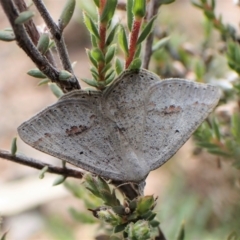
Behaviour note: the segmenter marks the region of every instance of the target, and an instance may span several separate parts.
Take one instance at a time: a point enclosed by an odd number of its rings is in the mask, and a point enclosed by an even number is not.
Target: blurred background
[[[158,196],[158,205],[157,210],[162,229],[167,238],[173,240],[183,221],[185,223],[186,239],[196,240],[201,239],[226,239],[231,232],[240,230],[240,218],[239,211],[240,195],[239,184],[236,180],[239,175],[239,171],[231,166],[229,162],[222,161],[219,167],[219,158],[205,152],[195,155],[196,149],[191,138],[171,160],[159,169],[151,173],[147,179],[145,194]],[[93,240],[99,234],[100,226],[97,221],[92,224],[86,224],[93,221],[81,218],[75,219],[69,211],[70,208],[88,214],[82,200],[75,197],[62,185],[54,187],[51,185],[58,176],[47,174],[41,181],[38,177],[39,171],[0,158],[0,233],[8,231],[7,240],[72,240],[76,239]],[[17,135],[16,129],[21,123],[57,100],[47,85],[37,86],[38,80],[27,75],[27,71],[35,66],[20,48],[14,42],[8,43],[0,41],[0,107],[1,111],[0,120],[0,149],[10,150],[12,138]],[[177,0],[174,4],[161,6],[156,26],[160,29],[167,29],[168,34],[174,33],[177,40],[181,39],[182,44],[189,44],[192,49],[196,48],[203,39],[204,31],[204,20],[203,13],[192,5],[189,0]],[[90,78],[89,63],[84,49],[90,47],[89,36],[82,22],[82,6],[91,1],[79,1],[71,22],[64,32],[71,61],[76,61],[75,74],[80,78]],[[216,0],[216,15],[221,14],[223,21],[232,25],[239,30],[240,8],[230,0]],[[50,163],[60,165],[59,160],[35,150],[25,144],[18,138],[17,143],[19,153]],[[44,0],[53,18],[57,21],[65,2],[64,0]],[[10,26],[0,6],[0,29]],[[216,76],[222,70],[222,77],[233,73],[223,64],[217,71]],[[42,25],[43,23],[37,11],[34,20],[37,25]],[[70,178],[69,182],[81,188],[81,182]],[[181,72],[181,65],[176,65],[176,71]],[[118,18],[122,21],[123,12],[119,12]],[[150,67],[154,70],[154,64],[154,59]],[[217,36],[214,44],[219,44]],[[189,79],[193,75],[189,74]]]

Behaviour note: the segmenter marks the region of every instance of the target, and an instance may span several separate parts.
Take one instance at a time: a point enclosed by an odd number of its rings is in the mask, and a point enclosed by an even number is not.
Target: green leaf
[[[115,78],[115,74],[113,71],[111,76],[110,74],[108,77],[107,77],[105,81],[106,85],[110,84]]]
[[[47,78],[42,79],[41,81],[39,81],[37,85],[40,86],[48,83],[51,81]]]
[[[84,78],[82,78],[80,79],[89,85],[97,88],[98,86],[98,82],[96,80],[92,80]]]
[[[54,40],[50,40],[49,47],[47,48],[51,49],[57,45],[55,43]]]
[[[43,33],[40,37],[38,41],[37,48],[40,52],[41,53],[44,55],[46,53],[49,48],[49,44],[50,40],[49,35],[47,33]]]
[[[107,0],[106,4],[105,5],[102,13],[100,17],[100,22],[103,23],[108,23],[112,18],[114,14],[117,4],[117,0]]]
[[[98,63],[97,62],[92,55],[90,50],[88,49],[86,49],[87,54],[90,60],[94,67],[95,65],[96,69],[98,67]]]
[[[99,0],[94,0],[95,5],[99,8],[100,6]]]
[[[110,70],[108,74],[107,74],[105,78],[106,80],[105,81],[107,81],[108,78],[109,80],[110,76],[112,79],[112,74],[114,79],[115,75],[114,70]]]
[[[227,152],[223,151],[219,149],[208,149],[208,152],[212,154],[222,156],[227,158],[232,156],[231,155],[231,154]]]
[[[123,63],[118,57],[115,62],[115,70],[118,75],[122,73],[123,71]]]
[[[98,47],[97,38],[95,37],[96,36],[90,33],[91,39],[92,48],[93,47]]]
[[[213,9],[214,11],[216,4],[215,0],[211,0],[212,11]]]
[[[114,56],[116,51],[116,45],[113,45],[109,47],[106,53],[105,58],[105,62],[106,64],[110,63]]]
[[[0,33],[0,40],[7,42],[13,41],[15,40],[15,36],[13,31],[11,31],[1,30]]]
[[[76,1],[74,0],[67,0],[66,4],[63,9],[59,19],[60,27],[62,30],[67,26],[71,19],[73,15],[76,3]]]
[[[168,43],[170,39],[170,37],[165,37],[161,39],[156,43],[154,44],[152,48],[152,52],[154,52],[166,46]]]
[[[145,16],[146,12],[146,0],[134,0],[133,5],[133,10],[132,10],[135,17],[143,18]]]
[[[100,37],[98,31],[98,30],[95,24],[89,16],[85,13],[83,13],[84,21],[85,24],[89,32],[94,35],[95,38],[100,39]]]
[[[198,80],[201,80],[204,76],[204,74],[206,70],[205,71],[205,66],[202,60],[201,59],[197,59],[199,60],[196,60],[194,68],[194,71]]]
[[[59,73],[59,80],[61,81],[65,81],[72,77],[72,74],[69,72],[65,70],[61,70]]]
[[[46,75],[39,70],[38,68],[35,68],[30,70],[26,73],[29,75],[36,78],[46,78]]]
[[[219,141],[221,140],[221,136],[219,128],[219,122],[214,118],[212,122],[212,126],[216,137]]]
[[[129,53],[128,52],[128,42],[125,29],[124,28],[121,24],[120,27],[120,28],[118,36],[119,44],[121,48],[125,54],[127,57]]]
[[[114,233],[122,232],[126,227],[128,224],[129,223],[126,223],[118,225],[114,228]]]
[[[95,48],[91,50],[91,55],[93,58],[94,59],[99,63],[100,62],[104,62],[105,60],[104,56],[101,50],[102,49],[96,48]]]
[[[137,44],[139,44],[143,41],[144,41],[151,31],[153,26],[153,24],[155,20],[157,17],[158,16],[154,16],[146,25],[142,31],[138,39]]]
[[[184,226],[185,228],[184,223],[183,224],[182,222],[181,227],[177,235],[176,240],[184,240],[185,236],[185,231]]]
[[[17,24],[23,24],[28,21],[34,16],[34,12],[30,11],[23,11],[23,13],[22,11],[16,19],[15,19],[14,23]]]
[[[105,73],[112,67],[112,63],[107,63],[109,64],[105,65],[101,72],[101,73]]]
[[[90,70],[94,79],[94,80],[98,81],[99,79],[99,75],[97,69],[95,67],[91,67]]]
[[[127,13],[127,25],[130,32],[131,32],[132,28],[133,20],[134,17],[133,12],[133,0],[128,0],[127,3],[126,7]]]
[[[39,179],[43,179],[45,175],[46,171],[47,172],[49,168],[48,166],[44,166],[41,170],[39,174]]]
[[[50,83],[48,84],[53,94],[58,98],[64,95],[63,94],[63,93],[61,89],[54,83]]]
[[[106,45],[109,46],[111,44],[114,39],[116,31],[119,26],[119,24],[116,24],[111,31],[108,36],[106,41]]]
[[[201,141],[203,142],[199,142],[196,144],[200,147],[208,149],[219,149],[219,146],[213,143],[208,142],[205,142]],[[207,139],[205,140],[207,141]]]
[[[155,203],[154,197],[151,195],[149,196],[143,196],[138,199],[137,204],[136,212],[140,215],[146,214],[149,210],[151,210]]]
[[[137,44],[137,48],[134,55],[134,60],[136,58],[140,58],[141,52],[141,44],[139,44],[138,46]]]
[[[158,227],[160,224],[160,222],[156,220],[151,220],[149,223],[153,228]]]
[[[53,183],[52,186],[56,186],[61,184],[65,181],[67,177],[65,176],[60,176],[56,178]]]
[[[17,137],[14,137],[11,144],[11,155],[15,156],[17,151]]]
[[[86,188],[87,189],[94,195],[99,198],[101,198],[101,194],[98,188],[98,186],[95,176],[94,178],[91,174],[87,173],[84,176],[84,185]]]
[[[131,63],[129,67],[129,69],[133,69],[131,70],[136,69],[140,69],[141,67],[142,62],[140,58],[135,58]]]

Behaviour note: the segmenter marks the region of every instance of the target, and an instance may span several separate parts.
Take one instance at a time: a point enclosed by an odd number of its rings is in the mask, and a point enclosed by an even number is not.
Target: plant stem
[[[126,60],[125,67],[127,69],[131,63],[134,57],[136,50],[137,43],[138,37],[140,31],[142,20],[142,18],[137,18],[135,17],[133,24],[132,31],[131,31],[129,47],[129,54]]]
[[[143,68],[148,69],[150,60],[151,58],[152,52],[152,48],[154,36],[154,31],[152,31],[149,35],[146,40],[145,48],[143,60]],[[161,1],[157,0],[152,0],[150,3],[148,12],[147,17],[147,19],[148,21],[157,14],[158,11],[160,6],[161,6]]]
[[[35,24],[34,23],[32,19],[29,20],[29,21],[24,24],[26,28],[26,30],[28,34],[33,42],[35,46],[37,45],[40,35]],[[24,0],[14,0],[14,2],[16,6],[20,13],[21,12],[28,10],[27,6]],[[56,63],[55,62],[52,54],[50,50],[49,49],[45,55],[49,62],[55,67],[56,67]]]
[[[26,31],[26,29],[23,24],[15,24],[15,20],[19,15],[19,13],[17,9],[14,5],[12,0],[0,0],[0,2],[6,15],[8,18],[14,32],[16,39],[17,42],[20,48],[22,48],[25,52],[42,72],[53,82],[54,82],[65,92],[71,91],[75,89],[79,89],[80,87],[79,83],[75,77],[73,77],[67,81],[61,81],[59,80],[59,76],[60,72],[49,62],[47,58],[40,53],[36,47]]]
[[[59,27],[53,20],[44,4],[42,0],[33,0],[33,2],[41,15],[47,26],[53,37],[54,41],[55,41],[57,50],[62,63],[63,68],[69,72],[73,74],[73,70],[71,64],[68,53],[65,43],[64,38],[62,34],[62,30]],[[76,81],[78,85],[79,85],[78,81],[75,76],[72,80]]]
[[[13,161],[13,162],[17,163],[40,170],[46,166],[48,166],[48,168],[47,172],[56,174],[63,175],[67,177],[71,177],[80,179],[82,178],[84,173],[77,170],[66,168],[57,167],[40,161],[35,159],[24,156],[19,154],[13,155],[10,152],[3,150],[0,149],[0,158],[7,160]]]
[[[106,35],[107,27],[106,23],[102,23],[100,20],[101,19],[101,15],[106,4],[106,0],[100,0],[99,12],[99,30],[100,40],[98,45],[102,52],[105,57],[105,47]],[[106,80],[105,79],[105,73],[102,72],[103,68],[105,67],[105,63],[104,62],[100,62],[98,65],[99,80],[102,81]]]

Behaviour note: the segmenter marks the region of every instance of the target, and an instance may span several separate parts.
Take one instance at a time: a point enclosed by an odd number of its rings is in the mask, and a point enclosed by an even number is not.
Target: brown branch
[[[29,36],[24,25],[25,24],[15,24],[15,20],[19,15],[19,13],[12,0],[0,0],[0,2],[6,15],[8,18],[13,30],[18,44],[25,52],[42,72],[53,82],[57,83],[59,87],[64,91],[62,92],[67,92],[76,89],[80,89],[80,86],[75,76],[71,77],[68,81],[61,81],[59,80],[59,76],[60,72],[49,62],[47,58],[40,53]]]
[[[33,0],[33,2],[41,15],[48,28],[51,33],[55,43],[56,43],[56,47],[60,58],[62,63],[63,68],[73,74],[73,70],[71,64],[66,46],[64,38],[62,34],[62,31],[59,26],[55,23],[44,4],[42,0]],[[75,80],[77,82],[78,82],[76,78]]]
[[[154,36],[154,31],[152,31],[149,35],[146,40],[145,48],[143,60],[143,68],[148,69],[150,60],[152,53],[152,48]],[[147,16],[147,19],[148,21],[157,14],[158,10],[161,5],[161,0],[152,0],[151,2],[150,0],[149,8]]]
[[[1,150],[0,151],[0,158],[14,162],[20,164],[37,169],[41,170],[42,169],[46,166],[48,166],[48,168],[47,172],[65,176],[66,177],[71,177],[75,178],[80,179],[82,178],[84,173],[74,169],[64,168],[54,166],[50,164],[45,163],[35,159],[31,158],[25,156],[20,154],[12,155],[9,151]]]
[[[40,37],[40,35],[34,22],[31,18],[29,21],[25,23],[25,27],[27,32],[34,44],[36,46]],[[14,0],[14,2],[16,6],[19,11],[20,12],[27,11],[28,9],[26,4],[24,0]],[[48,50],[45,55],[49,62],[55,67],[56,67],[56,64],[53,57],[51,50]]]

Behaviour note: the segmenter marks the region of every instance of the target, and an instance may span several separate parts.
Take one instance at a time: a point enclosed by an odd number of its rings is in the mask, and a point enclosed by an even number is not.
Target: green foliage
[[[139,69],[141,66],[142,62],[140,58],[135,58],[132,62],[129,67],[129,69]]]
[[[94,23],[90,16],[89,17],[87,13],[85,13],[83,14],[84,18],[84,22],[88,30],[94,37],[98,39],[100,38],[96,24]]]
[[[128,30],[130,31],[132,30],[132,26],[134,17],[132,9],[133,7],[133,1],[135,0],[128,0],[127,3],[126,7],[127,15],[127,22]]]
[[[15,40],[15,36],[12,30],[1,30],[0,33],[0,39],[1,41],[5,41],[8,42],[13,41]]]
[[[99,177],[94,177],[90,174],[86,174],[84,178],[85,180],[84,184],[87,189],[96,197],[102,200],[103,205],[95,207],[94,209],[90,209],[95,217],[111,225],[114,233],[121,233],[125,238],[132,239],[148,239],[148,237],[154,233],[153,229],[157,227],[159,223],[155,218],[157,214],[153,211],[156,204],[156,199],[152,196],[139,196],[137,199],[131,200],[124,198],[123,203],[117,198],[116,194],[115,189],[111,189],[108,184],[105,180]]]
[[[96,223],[100,219],[104,228],[111,227],[105,232],[109,235],[113,234],[111,239],[148,239],[154,236],[159,225],[159,218],[169,223],[165,228],[167,239],[185,240],[193,239],[199,231],[202,239],[218,239],[224,235],[229,240],[239,239],[238,233],[232,232],[231,226],[239,225],[238,221],[223,227],[219,232],[212,230],[218,238],[211,238],[208,228],[214,218],[211,213],[213,207],[207,199],[200,199],[197,195],[187,192],[182,181],[175,182],[170,190],[171,197],[162,202],[160,211],[156,211],[156,199],[152,196],[140,196],[132,201],[121,195],[102,178],[86,175],[84,185],[87,191],[81,186],[67,182],[66,177],[61,176],[55,180],[54,185],[63,183],[75,196],[83,201],[86,207],[93,215],[70,208],[69,213],[78,222],[88,224]],[[222,18],[216,14],[216,0],[194,0],[193,5],[203,12],[206,18],[204,28],[203,41],[193,49],[186,47],[184,43],[190,43],[179,32],[174,33],[171,26],[163,33],[155,38],[152,50],[155,62],[156,70],[162,77],[176,77],[187,78],[192,75],[194,80],[201,82],[211,82],[212,79],[225,78],[222,72],[229,71],[228,66],[240,76],[240,49],[235,30],[232,26],[223,22]],[[97,10],[90,12],[86,9],[83,15],[85,24],[91,39],[92,47],[86,51],[91,64],[90,71],[92,75],[91,79],[82,79],[87,84],[100,90],[104,90],[125,68],[134,69],[140,69],[142,62],[141,52],[145,49],[140,46],[152,31],[156,16],[144,24],[146,9],[146,0],[128,0],[126,5],[127,27],[123,24],[112,25],[114,15],[118,1],[107,0],[103,7],[102,1],[93,0]],[[222,120],[221,115],[213,113],[199,128],[194,134],[194,140],[198,147],[205,150],[223,160],[231,162],[235,168],[240,169],[240,116],[239,105],[237,110],[232,111],[227,121]],[[49,226],[58,239],[74,239],[72,232],[64,222],[51,218]],[[232,83],[233,87],[228,93],[223,87],[221,103],[226,103],[230,100],[239,103],[240,89],[239,77]],[[72,17],[75,6],[75,0],[68,0],[60,17],[60,25],[62,29],[66,27]],[[42,34],[37,45],[39,52],[43,55],[49,50],[52,44],[47,34]],[[47,84],[50,80],[38,69],[32,69],[27,73],[36,78],[42,79],[37,85]],[[14,23],[23,24],[33,17],[33,12],[26,11],[19,14]],[[0,30],[0,40],[7,41],[15,41],[15,36],[12,30]],[[63,96],[62,90],[54,83],[49,83],[50,88],[57,97]],[[61,69],[59,79],[65,81],[72,77],[72,73]],[[11,150],[12,156],[17,152],[16,139],[14,139]],[[220,38],[213,42],[213,28],[218,31]],[[120,57],[116,57],[120,48],[124,54],[124,62]],[[216,46],[216,41],[223,45],[223,51],[219,51]],[[40,171],[40,179],[48,170],[47,166]],[[124,65],[132,53],[133,57],[128,66]],[[163,0],[160,4],[168,4],[174,0]],[[1,239],[6,239],[6,232]],[[185,194],[184,199],[178,197]],[[218,61],[220,57],[224,63]],[[132,41],[136,36],[136,42]],[[167,36],[170,31],[171,37]]]
[[[235,71],[240,75],[240,64],[239,66],[240,58],[240,48],[239,43],[231,41],[229,41],[227,47],[227,55],[228,63],[229,67]]]
[[[155,22],[156,17],[153,17],[146,25],[143,29],[138,39],[137,44],[139,44],[146,39],[146,38],[150,33],[152,31],[154,20]]]
[[[134,16],[139,18],[143,18],[145,16],[146,12],[146,0],[133,0],[133,4],[132,11]]]
[[[182,223],[181,227],[177,235],[176,240],[184,240],[185,238],[185,232],[184,227],[184,223]]]
[[[50,90],[51,90],[54,95],[58,98],[59,98],[63,95],[63,91],[54,83],[49,83]]]
[[[43,56],[47,51],[49,49],[50,39],[48,34],[44,33],[40,36],[37,46],[37,48],[41,54],[42,52]]]
[[[116,8],[117,2],[117,0],[107,0],[103,10],[103,12],[100,17],[100,19],[101,23],[105,23],[108,24],[111,20],[114,14]]]
[[[145,16],[146,10],[146,0],[133,0],[127,1],[126,7],[127,13],[127,20],[128,32],[126,31],[126,27],[122,24],[118,24],[112,27],[111,23],[117,6],[117,1],[107,0],[106,2],[102,1],[94,1],[98,14],[98,21],[88,13],[84,12],[84,22],[90,34],[92,45],[92,50],[87,50],[87,54],[92,65],[91,71],[93,79],[87,79],[83,78],[82,80],[91,86],[95,87],[100,90],[103,90],[114,80],[115,76],[120,74],[125,69],[123,68],[120,60],[116,60],[115,68],[111,62],[114,61],[115,56],[118,52],[118,47],[124,52],[125,64],[125,68],[134,69],[139,69],[142,63],[140,53],[141,55],[141,44],[147,37],[151,31],[153,26],[153,22],[157,17],[153,17],[141,30],[142,21]],[[113,46],[112,43],[116,36],[118,44]]]
[[[117,24],[111,29],[106,41],[106,46],[109,46],[113,41],[115,37],[117,29],[119,25]]]
[[[199,1],[192,0],[192,4],[196,7],[202,10],[207,19],[212,22],[214,27],[220,32],[223,39],[226,39],[230,38],[235,39],[236,37],[236,32],[232,26],[230,25],[226,25],[222,22],[222,18],[221,16],[217,17],[215,13],[216,0],[197,0]]]
[[[52,185],[52,186],[56,186],[61,184],[66,180],[66,176],[58,176],[54,181]]]
[[[43,179],[45,175],[46,171],[47,172],[49,168],[50,167],[47,166],[43,167],[39,174],[39,179]]]
[[[123,70],[123,65],[122,61],[118,58],[117,57],[115,64],[115,69],[117,74],[119,75]]]
[[[11,153],[14,157],[16,155],[17,149],[17,137],[14,137],[12,141],[11,148]]]
[[[59,19],[60,26],[62,30],[67,26],[71,19],[73,15],[76,3],[76,1],[74,0],[67,0],[67,1],[63,9]]]
[[[118,39],[119,44],[121,48],[127,57],[129,55],[128,48],[128,42],[126,32],[123,26],[121,25],[119,30]]]
[[[38,68],[35,68],[30,70],[26,73],[29,75],[36,78],[46,78],[46,75],[41,72]]]
[[[65,81],[72,77],[72,74],[69,72],[65,70],[61,70],[59,74],[59,80],[64,81]]]
[[[25,11],[21,12],[17,18],[15,20],[15,24],[23,24],[30,20],[34,16],[34,12],[30,11]]]

